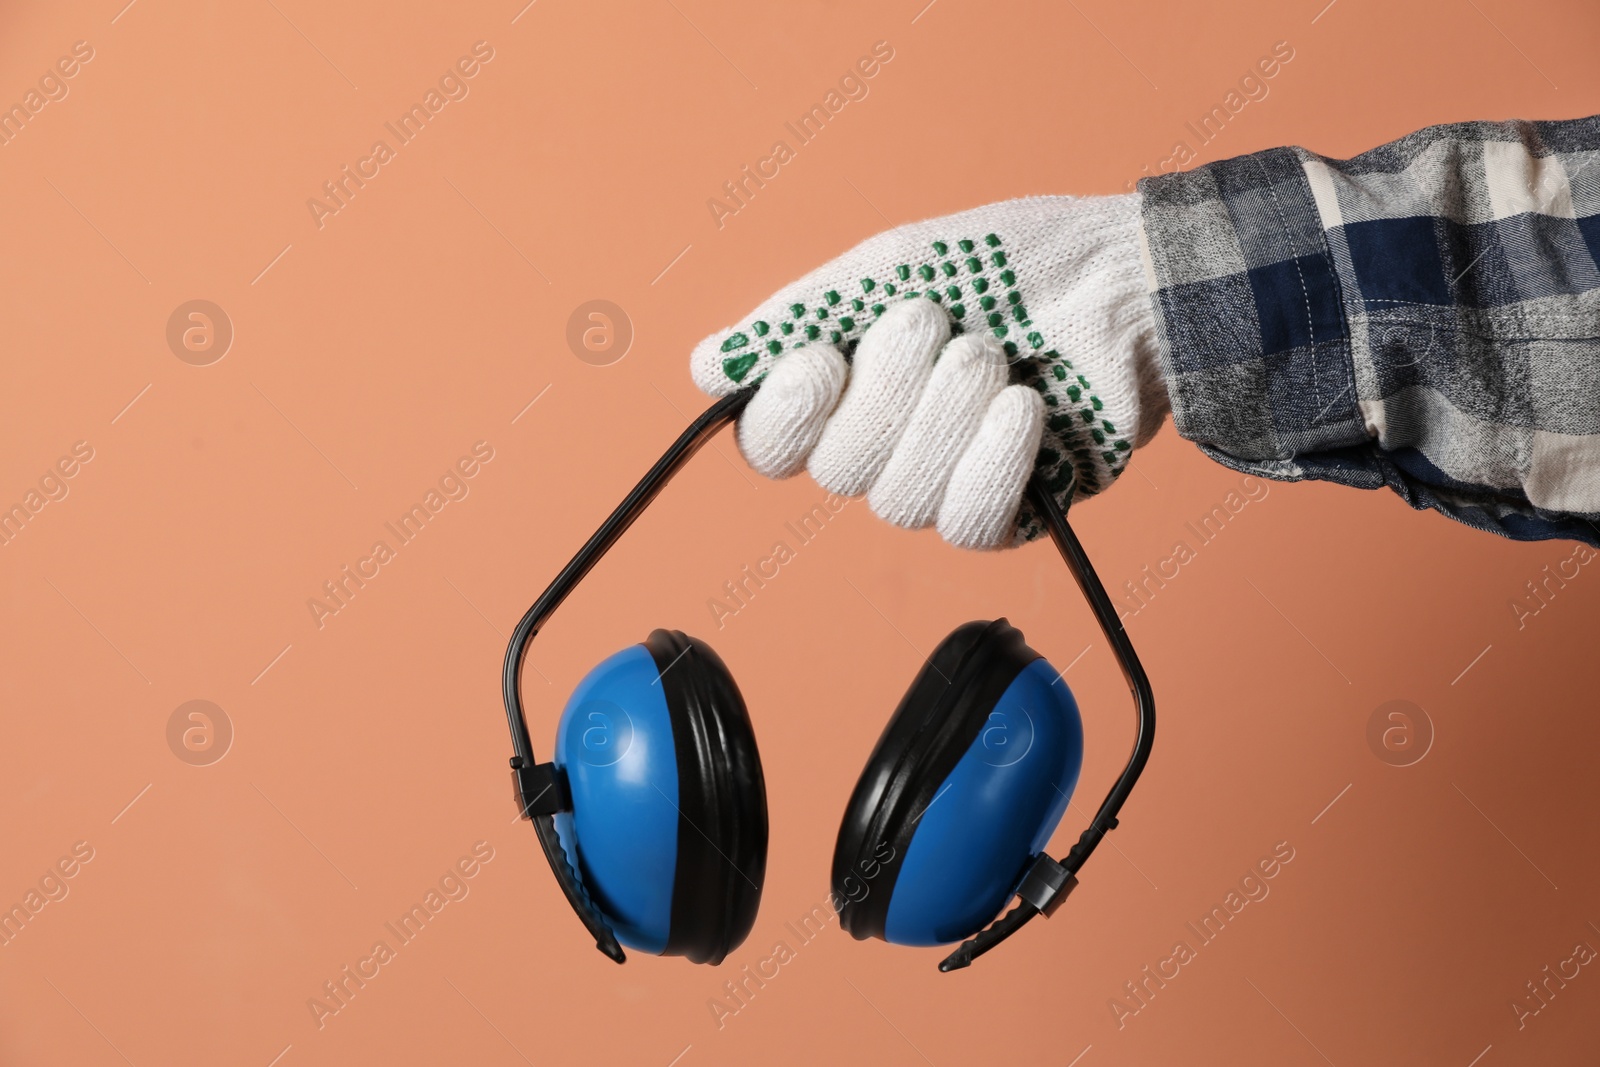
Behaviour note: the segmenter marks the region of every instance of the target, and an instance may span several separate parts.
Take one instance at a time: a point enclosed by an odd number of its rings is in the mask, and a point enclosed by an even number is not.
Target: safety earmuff
[[[520,673],[527,646],[541,625],[699,447],[737,416],[756,391],[752,386],[719,401],[688,427],[523,616],[511,638],[503,670],[503,692],[515,753],[511,761],[520,813],[531,820],[558,884],[604,954],[623,963],[623,946],[715,965],[742,942],[753,926],[764,881],[768,835],[764,779],[748,712],[729,671],[709,645],[676,631],[661,630],[601,662],[576,687],[560,719],[553,761],[536,762],[521,704]],[[1066,682],[1004,619],[959,627],[930,656],[885,728],[846,807],[835,851],[831,884],[842,925],[854,936],[910,945],[963,944],[939,965],[943,971],[964,967],[1038,914],[1050,915],[1076,884],[1076,873],[1109,829],[1149,756],[1154,730],[1154,697],[1115,611],[1053,496],[1035,481],[1027,496],[1069,565],[1123,669],[1137,706],[1139,727],[1130,759],[1086,831],[1059,863],[1043,851],[1066,809],[1082,765],[1082,720]],[[990,923],[1013,896],[1018,905]]]
[[[707,645],[680,632],[657,629],[645,641],[614,654],[591,671],[572,694],[558,726],[554,765],[564,774],[571,810],[556,815],[557,832],[575,855],[583,886],[624,944],[652,954],[685,956],[697,963],[717,963],[746,937],[754,922],[765,872],[768,828],[764,781],[752,728],[743,700],[723,662]]]
[[[966,623],[944,640],[927,661],[886,726],[861,775],[844,814],[835,851],[832,880],[842,926],[859,940],[872,936],[897,944],[929,946],[963,940],[985,926],[1012,894],[1029,861],[1043,850],[1066,808],[1081,769],[1083,742],[1080,715],[1066,683],[1006,620]]]

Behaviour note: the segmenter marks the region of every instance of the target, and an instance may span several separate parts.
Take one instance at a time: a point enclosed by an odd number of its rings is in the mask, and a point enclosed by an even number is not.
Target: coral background
[[[764,751],[772,820],[768,889],[754,933],[720,970],[637,956],[620,969],[593,951],[512,808],[498,679],[506,635],[532,598],[703,403],[687,376],[687,351],[791,278],[886,226],[1026,193],[1116,193],[1187,141],[1200,162],[1290,142],[1344,157],[1433,122],[1600,112],[1600,9],[1579,0],[1004,4],[494,1],[438,4],[101,0],[7,5],[0,17],[0,102],[20,100],[81,40],[94,54],[0,151],[0,194],[9,206],[1,265],[0,506],[62,489],[0,551],[5,627],[0,906],[65,887],[0,948],[0,1059],[8,1064],[811,1063],[1557,1064],[1591,1062],[1600,1030],[1600,972],[1571,960],[1600,946],[1595,624],[1600,576],[1565,543],[1509,544],[1371,492],[1275,483],[1201,547],[1189,528],[1241,484],[1166,427],[1115,491],[1074,511],[1075,525],[1114,592],[1187,542],[1196,554],[1127,624],[1158,694],[1161,730],[1143,782],[1068,905],[968,971],[940,976],[937,952],[857,942],[830,925],[730,1016],[725,988],[824,898],[837,821],[868,749],[926,652],[959,622],[1005,614],[1066,672],[1084,710],[1089,757],[1056,850],[1072,840],[1127,754],[1132,712],[1115,666],[1050,545],[980,556],[889,527],[853,502],[720,628],[707,604],[825,496],[808,478],[771,484],[748,472],[727,436],[697,458],[534,642],[526,690],[537,745],[548,746],[561,701],[592,663],[664,624],[710,639],[740,680]],[[707,206],[881,40],[894,51],[867,88],[734,214]],[[473,848],[492,854],[426,927],[331,1016],[307,1007]],[[1294,855],[1214,940],[1142,1003],[1126,991],[1281,842]],[[1208,145],[1187,130],[1282,40],[1295,55]],[[409,143],[385,130],[481,40],[493,55]],[[191,299],[220,306],[234,333],[223,357],[169,345],[168,318]],[[482,441],[493,455],[403,547],[386,530]],[[574,309],[610,300],[631,322],[631,346],[595,352],[568,343]],[[396,552],[335,614],[307,606],[383,538]],[[395,151],[336,213],[307,207],[381,138]],[[185,745],[183,705],[199,699],[221,711]],[[93,454],[68,480],[46,476],[81,441]],[[1544,967],[1578,974],[1535,1001]]]

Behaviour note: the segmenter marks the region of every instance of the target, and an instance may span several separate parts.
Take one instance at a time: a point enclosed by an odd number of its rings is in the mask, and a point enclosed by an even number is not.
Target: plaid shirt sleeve
[[[1568,538],[1600,546],[1600,187],[1600,116],[1569,121],[1454,124],[1429,128],[1348,160],[1332,160],[1299,148],[1275,149],[1141,181],[1143,237],[1164,365],[1177,431],[1230,468],[1280,480],[1322,479],[1364,488],[1390,487],[1416,509],[1434,509],[1471,526],[1520,540]]]

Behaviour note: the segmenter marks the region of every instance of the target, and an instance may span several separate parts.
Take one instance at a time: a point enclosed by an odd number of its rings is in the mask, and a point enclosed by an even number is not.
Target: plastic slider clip
[[[1041,854],[1025,874],[1017,890],[1017,896],[1032,906],[1047,918],[1053,914],[1077,884],[1077,878],[1045,853]]]
[[[552,763],[528,764],[521,756],[513,756],[510,761],[514,786],[514,800],[523,818],[528,819],[540,815],[551,815],[572,809],[565,774]]]

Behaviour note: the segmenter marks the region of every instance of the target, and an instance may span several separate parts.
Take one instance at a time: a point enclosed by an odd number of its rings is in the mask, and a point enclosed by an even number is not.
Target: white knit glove
[[[1044,531],[1020,500],[1028,477],[1037,469],[1062,507],[1105,488],[1124,470],[1133,449],[1153,436],[1170,407],[1157,356],[1154,319],[1145,280],[1136,194],[1096,198],[1046,197],[1009,201],[880,233],[779,292],[738,325],[702,341],[691,356],[692,375],[702,391],[720,397],[761,379],[761,388],[741,418],[737,438],[748,463],[764,476],[788,477],[805,467],[826,490],[851,497],[865,492],[873,512],[908,529],[934,525],[948,542],[961,547],[995,548],[1030,540]]]

